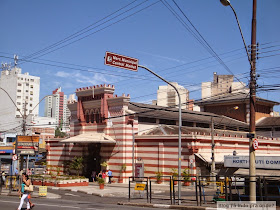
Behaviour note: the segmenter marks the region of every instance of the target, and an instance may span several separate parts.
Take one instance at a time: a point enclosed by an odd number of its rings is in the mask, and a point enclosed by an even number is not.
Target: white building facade
[[[32,76],[27,72],[23,74],[21,68],[15,67],[11,68],[8,66],[2,66],[1,76],[0,81],[0,108],[1,106],[0,115],[0,130],[4,131],[15,128],[21,124],[23,115],[30,116],[38,116],[39,108],[40,79],[40,77]]]
[[[156,104],[159,106],[169,107],[171,106],[178,107],[179,101],[178,95],[173,87],[169,85],[165,86],[159,86],[157,92],[157,99]],[[187,109],[188,107],[189,95],[189,91],[182,86],[181,86],[174,82],[174,83],[171,84],[173,85],[177,88],[181,98],[182,108],[183,109]]]

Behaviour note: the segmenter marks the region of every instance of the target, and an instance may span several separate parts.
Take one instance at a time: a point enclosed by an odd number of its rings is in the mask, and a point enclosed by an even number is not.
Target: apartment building
[[[20,125],[22,116],[24,115],[29,116],[38,116],[39,108],[40,79],[40,77],[32,76],[27,72],[22,74],[22,69],[16,66],[11,68],[9,65],[2,65],[2,68],[0,80],[0,108],[1,106],[0,115],[0,130],[3,131],[7,130],[12,129]]]

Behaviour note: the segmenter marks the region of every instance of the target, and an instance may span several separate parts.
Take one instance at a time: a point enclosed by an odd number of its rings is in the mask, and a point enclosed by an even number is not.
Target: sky
[[[13,55],[17,54],[20,60],[18,64],[22,71],[41,78],[40,98],[50,94],[58,87],[62,87],[62,91],[67,95],[75,93],[76,88],[102,84],[115,84],[115,95],[130,94],[131,101],[149,103],[156,98],[158,86],[166,84],[142,68],[135,72],[103,65],[105,52],[108,51],[139,59],[139,64],[146,66],[169,81],[178,83],[190,91],[190,98],[196,100],[201,98],[201,82],[213,81],[213,72],[220,74],[233,74],[241,81],[248,85],[250,67],[234,15],[230,7],[224,7],[219,0],[164,0],[160,1],[154,0],[88,0],[78,1],[74,0],[46,1],[28,0],[24,1],[16,0],[1,0],[0,5],[1,9],[0,58],[1,62],[13,62]],[[278,23],[280,19],[280,0],[257,1],[257,40],[259,47],[257,64],[258,86],[278,84],[280,63],[280,28]],[[251,44],[252,0],[232,0],[231,4],[235,8],[247,46]],[[279,101],[279,91],[259,91],[257,95],[270,100]],[[44,101],[40,105],[40,115],[43,116],[44,108]],[[223,61],[218,62],[218,58],[213,57],[213,52]],[[213,51],[210,54],[206,45],[210,46]],[[206,43],[199,37],[198,33],[202,36]],[[274,109],[280,111],[279,106]]]

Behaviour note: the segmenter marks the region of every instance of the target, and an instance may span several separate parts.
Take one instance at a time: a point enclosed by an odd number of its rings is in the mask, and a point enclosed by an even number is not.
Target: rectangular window
[[[21,99],[21,96],[17,96],[17,99]]]
[[[31,82],[34,82],[34,79],[30,79]]]
[[[19,102],[17,102],[17,105],[21,105],[21,103]]]
[[[30,97],[30,101],[34,100],[32,99],[34,98]]]
[[[26,96],[26,99],[28,99],[28,96]]]
[[[152,123],[156,123],[156,118],[141,117],[140,117],[138,117],[138,122],[145,122]]]
[[[17,92],[21,92],[21,90],[17,90]]]
[[[159,123],[162,124],[172,125],[176,125],[176,121],[175,120],[161,119],[160,119]]]
[[[30,91],[30,95],[33,95],[33,91]]]
[[[16,141],[16,137],[7,137],[6,142],[8,143],[12,143]]]
[[[20,83],[18,83],[18,86],[22,86],[22,84]]]
[[[31,88],[33,88],[33,85],[30,85]]]

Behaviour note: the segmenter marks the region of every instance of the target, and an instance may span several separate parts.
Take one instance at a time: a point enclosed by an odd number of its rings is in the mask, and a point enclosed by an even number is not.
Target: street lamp
[[[256,60],[256,16],[257,4],[257,0],[253,0],[252,26],[251,39],[251,58],[246,44],[244,38],[239,22],[237,15],[229,0],[220,0],[221,3],[225,6],[230,6],[235,16],[243,42],[247,54],[248,60],[250,64],[250,115],[249,132],[250,132],[248,136],[249,138],[249,166],[250,188],[250,201],[256,201],[256,179],[255,175],[256,175],[255,169],[256,171],[255,160],[255,151],[253,147],[253,140],[255,136],[255,115],[256,93],[256,81],[255,74],[256,66],[255,68]]]

